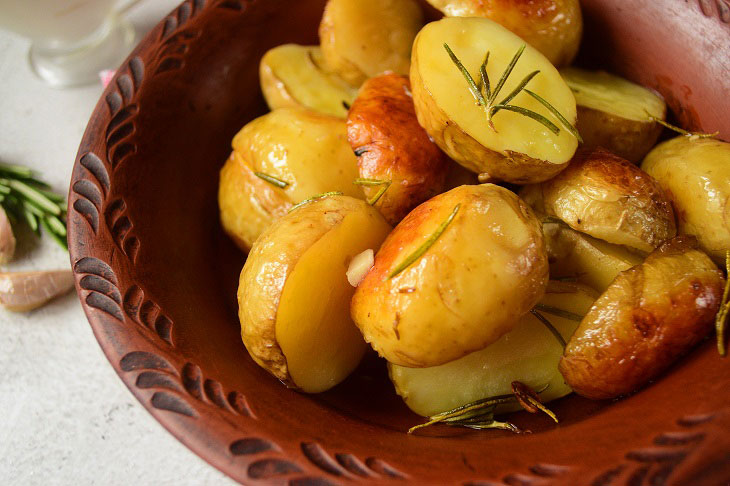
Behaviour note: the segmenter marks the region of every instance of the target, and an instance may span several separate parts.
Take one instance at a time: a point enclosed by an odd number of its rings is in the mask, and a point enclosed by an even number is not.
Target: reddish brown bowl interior
[[[381,362],[371,356],[345,384],[321,395],[307,396],[288,390],[253,363],[240,342],[235,292],[244,257],[222,233],[217,216],[217,174],[229,151],[231,138],[243,124],[266,111],[258,86],[257,62],[268,48],[287,42],[314,43],[324,0],[188,0],[162,21],[126,61],[100,100],[82,141],[73,174],[69,199],[70,248],[80,298],[96,335],[109,360],[135,396],[174,435],[217,468],[246,484],[324,485],[360,481],[371,483],[410,480],[417,484],[633,484],[720,484],[730,478],[730,369],[709,340],[649,388],[615,403],[592,402],[573,396],[560,401],[553,407],[562,421],[557,427],[543,418],[520,413],[511,419],[534,433],[526,436],[436,428],[411,437],[404,431],[419,421],[394,394]],[[679,121],[690,128],[721,132],[723,138],[730,139],[726,97],[730,89],[730,8],[726,1],[632,0],[585,0],[586,36],[579,63],[607,68],[658,90],[665,96]]]

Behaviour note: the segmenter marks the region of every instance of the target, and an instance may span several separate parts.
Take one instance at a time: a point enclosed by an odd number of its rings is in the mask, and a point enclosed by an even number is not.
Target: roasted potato
[[[447,171],[451,160],[430,140],[428,135],[418,123],[415,113],[408,78],[394,74],[385,74],[368,80],[363,85],[348,114],[347,121],[347,133],[349,142],[358,158],[359,176],[374,185],[363,186],[366,197],[372,201],[390,224],[396,224],[418,204],[442,192]]]
[[[319,28],[320,43],[324,60],[329,68],[353,86],[358,87],[368,78],[390,71],[399,74],[408,74],[410,62],[411,47],[414,39],[424,22],[421,8],[415,0],[328,0]]]
[[[368,248],[377,249],[391,228],[378,212],[364,201],[345,196],[331,196],[316,200],[293,210],[270,226],[254,244],[241,273],[238,292],[239,314],[242,339],[253,360],[287,385],[311,393],[323,391],[339,383],[356,367],[367,347],[350,317],[349,307],[354,288],[347,282],[346,273],[351,259]]]
[[[680,236],[666,243],[647,257],[644,263],[620,274],[594,304],[568,343],[560,363],[560,370],[569,386],[584,397],[595,399],[608,399],[633,392],[657,376],[675,360],[704,338],[712,328],[721,301],[724,284],[723,275],[708,256],[696,248],[694,237]]]
[[[641,263],[644,258],[622,246],[608,243],[572,229],[565,224],[554,222],[544,222],[543,226],[550,268],[550,277],[558,279],[568,277],[575,278],[577,282],[585,284],[600,292],[604,291],[617,276],[621,272]]]
[[[446,363],[489,345],[514,327],[522,315],[531,309],[544,292],[547,283],[548,265],[540,223],[529,208],[513,193],[497,185],[486,184],[459,187],[435,197],[417,207],[395,228],[376,255],[374,265],[359,285],[352,301],[352,317],[366,339],[379,354],[394,364],[411,367],[428,367]]]
[[[677,217],[678,230],[680,234],[691,234],[698,238],[701,248],[706,252],[719,264],[724,264],[725,253],[730,247],[730,144],[719,140],[707,139],[692,139],[682,136],[662,143],[649,153],[641,165],[642,169],[654,177],[672,201]]]
[[[261,60],[259,70],[261,90],[270,109],[286,107],[301,107],[336,117],[345,118],[347,114],[347,106],[351,105],[358,91],[336,75],[326,71],[319,46],[302,46],[294,44],[284,44],[269,50]]]
[[[444,190],[449,190],[464,185],[479,185],[478,175],[459,164],[450,160],[448,164],[448,168],[444,185]]]
[[[492,179],[521,184],[544,181],[552,177],[565,167],[577,149],[577,139],[555,119],[549,110],[524,90],[508,103],[512,106],[532,110],[548,119],[554,120],[559,131],[557,135],[541,123],[525,115],[504,109],[493,115],[493,129],[487,121],[485,107],[478,105],[462,73],[444,48],[445,42],[475,79],[479,79],[478,73],[488,51],[490,55],[486,70],[494,88],[511,59],[525,43],[522,39],[498,24],[486,18],[451,17],[430,23],[421,30],[414,43],[410,76],[414,101],[419,122],[442,150],[453,159],[476,173],[487,173]],[[525,77],[537,70],[538,74],[529,81],[528,88],[553,106],[572,124],[576,119],[576,108],[573,94],[548,59],[528,44],[500,92],[499,102],[516,88]]]
[[[634,163],[638,163],[656,143],[663,127],[651,119],[648,115],[664,121],[666,114],[666,104],[662,98],[654,92],[620,77],[601,71],[588,71],[571,67],[561,70],[561,74],[575,96],[578,111],[577,128],[584,141],[583,148],[588,149],[602,147]]]
[[[432,5],[449,17],[486,17],[500,24],[516,34],[538,50],[557,67],[569,65],[577,54],[581,39],[583,25],[579,0],[535,0],[527,2],[523,0],[426,0]]]
[[[249,122],[233,139],[233,152],[221,171],[218,199],[223,228],[244,251],[248,251],[255,240],[265,228],[288,211],[292,205],[314,195],[331,191],[340,191],[346,195],[363,198],[362,190],[352,182],[357,176],[357,161],[346,139],[346,126],[343,120],[302,109],[282,108]]]
[[[519,194],[539,212],[558,218],[574,229],[611,243],[627,246],[648,253],[665,241],[676,235],[676,225],[670,201],[654,178],[629,162],[601,149],[578,152],[565,171],[550,180],[536,185],[525,186]]]
[[[426,368],[410,368],[389,364],[389,374],[397,392],[415,413],[425,416],[430,416],[484,398],[511,393],[511,383],[518,380],[536,390],[548,386],[539,396],[544,403],[572,392],[557,369],[563,350],[562,345],[534,315],[529,313],[522,316],[513,329],[485,348],[443,365]],[[587,313],[597,296],[594,290],[582,285],[551,281],[539,303],[582,316]],[[580,322],[541,311],[542,315],[557,329],[567,342]],[[515,410],[515,406],[501,405],[498,412]]]

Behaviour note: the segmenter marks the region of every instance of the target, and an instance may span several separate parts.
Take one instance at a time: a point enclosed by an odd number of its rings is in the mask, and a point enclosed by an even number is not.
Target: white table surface
[[[12,313],[0,308],[0,484],[9,485],[145,485],[149,484],[226,485],[233,482],[192,453],[163,429],[129,392],[110,366],[93,335],[74,292],[30,313]],[[66,195],[77,149],[88,119],[102,91],[101,85],[61,90],[49,88],[33,76],[26,62],[28,41],[0,30],[0,161],[25,165],[34,169],[58,191]],[[49,239],[39,242],[21,233],[15,260],[9,270],[65,268],[70,266],[68,254]],[[127,13],[140,37],[178,4],[180,0],[145,0]]]

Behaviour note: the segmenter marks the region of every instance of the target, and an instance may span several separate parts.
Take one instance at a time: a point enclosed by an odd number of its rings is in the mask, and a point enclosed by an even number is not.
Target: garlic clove
[[[353,257],[346,273],[348,281],[353,287],[357,287],[373,265],[374,263],[374,253],[373,249],[368,249]]]
[[[15,250],[16,242],[10,222],[4,209],[0,205],[0,264],[8,263],[13,257]]]
[[[0,303],[9,310],[19,312],[28,311],[39,307],[52,299],[68,292],[74,286],[74,278],[71,270],[55,270],[53,271],[11,272],[0,272]]]

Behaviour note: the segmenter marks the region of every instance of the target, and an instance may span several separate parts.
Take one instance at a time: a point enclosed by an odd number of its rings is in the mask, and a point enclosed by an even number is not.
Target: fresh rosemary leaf
[[[50,213],[56,215],[60,215],[61,211],[57,204],[52,201],[33,187],[19,180],[7,179],[0,179],[0,184],[6,185],[26,199],[34,202],[37,206]]]
[[[445,221],[441,223],[434,233],[420,246],[394,269],[389,276],[390,279],[396,276],[421,257],[438,239],[444,232],[455,217],[461,206],[460,202],[454,208],[452,212]]]
[[[555,327],[541,314],[533,308],[530,311],[554,336],[556,338],[563,348],[565,348],[567,343],[563,337]]]
[[[46,222],[52,233],[65,237],[67,234],[67,229],[65,225],[58,217],[54,216],[47,216],[42,220]]]
[[[39,234],[39,223],[37,218],[34,213],[27,209],[27,207],[23,207],[21,215],[22,214],[31,230],[37,234]]]
[[[65,211],[65,197],[59,194],[57,194],[49,190],[45,189],[38,189],[38,191],[52,201],[58,204],[63,204],[63,207],[61,209]]]
[[[68,251],[68,245],[65,235],[66,237],[65,225],[63,235],[56,232],[54,227],[54,223],[50,222],[55,218],[51,217],[49,218],[41,218],[40,221],[45,231],[49,234],[51,238]]]
[[[353,184],[365,186],[382,186],[376,194],[372,198],[367,201],[369,205],[375,205],[388,189],[392,182],[391,180],[384,180],[365,178],[358,178],[353,181]]]
[[[314,201],[325,197],[338,195],[342,195],[343,193],[339,191],[330,191],[332,192],[327,192],[316,195],[306,199],[298,203],[290,208],[289,213],[309,203]]]
[[[584,316],[567,311],[562,309],[547,305],[543,304],[537,304],[534,308],[539,311],[545,312],[553,315],[577,322],[581,322]]]
[[[505,70],[502,75],[490,96],[488,101],[491,106],[494,102],[499,94],[504,85],[511,74],[515,66],[526,48],[524,43],[518,50],[513,57],[509,64]]]
[[[583,143],[583,139],[579,133],[571,123],[554,107],[546,100],[539,95],[534,92],[530,90],[525,88],[525,92],[531,96],[539,102],[549,110],[560,122],[580,143]]]
[[[275,186],[283,189],[287,187],[289,183],[270,175],[262,172],[254,172],[255,175],[261,179]]]
[[[533,119],[538,122],[542,124],[552,132],[557,135],[560,131],[558,127],[545,117],[531,110],[521,107],[513,105],[503,105],[494,105],[493,109],[499,110],[500,109],[504,109],[510,111],[516,112]]]
[[[21,166],[6,164],[0,164],[0,173],[8,175],[13,178],[30,178],[33,174],[31,169]]]
[[[648,113],[649,112],[645,110],[646,115],[650,120],[659,124],[675,132],[688,137],[697,139],[708,138],[716,138],[719,134],[719,130],[713,133],[691,132],[669,123]]]
[[[513,91],[498,104],[501,105],[507,105],[514,97],[518,95],[535,76],[541,72],[537,70],[527,75]],[[492,115],[496,114],[500,110],[495,107],[492,110]]]
[[[509,422],[502,422],[493,420],[480,423],[470,424],[465,424],[461,426],[477,430],[495,429],[506,430],[512,432],[516,434],[521,434],[523,431],[513,424]]]
[[[442,44],[453,62],[461,72],[468,84],[469,90],[479,106],[487,106],[486,101],[471,75],[462,63],[456,56],[450,48],[447,43]]]
[[[11,193],[11,189],[8,187],[4,185],[0,185],[0,193],[3,194],[9,194]]]
[[[727,324],[727,318],[730,313],[730,250],[726,250],[726,272],[727,278],[724,290],[719,311],[716,317],[715,327],[716,327],[717,346],[719,354],[724,358],[727,354],[725,333]]]
[[[550,410],[542,404],[536,391],[523,383],[518,381],[512,381],[511,386],[512,390],[517,400],[524,409],[530,413],[534,413],[541,411],[553,419],[554,423],[559,423],[557,416]]]
[[[485,58],[483,62],[480,67],[480,80],[478,86],[479,89],[484,91],[484,96],[488,99],[491,95],[491,89],[490,80],[486,70],[488,63],[490,55],[490,51],[487,51]]]

